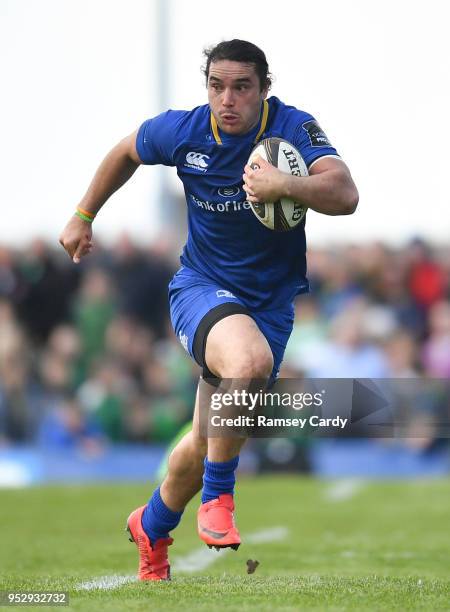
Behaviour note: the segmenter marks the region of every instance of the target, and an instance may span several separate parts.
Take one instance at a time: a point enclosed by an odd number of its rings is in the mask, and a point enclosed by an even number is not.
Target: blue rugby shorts
[[[194,344],[196,333],[201,323],[208,317],[213,321],[214,310],[223,311],[219,307],[224,304],[230,304],[229,315],[240,311],[252,317],[267,340],[272,351],[274,363],[271,378],[271,383],[277,378],[288,340],[292,331],[294,316],[294,305],[290,303],[284,307],[273,310],[254,310],[247,305],[244,299],[232,293],[226,288],[185,267],[181,267],[174,277],[169,285],[169,298],[171,322],[176,335],[182,345],[192,358],[203,367],[207,367],[202,361],[204,354],[200,356]]]

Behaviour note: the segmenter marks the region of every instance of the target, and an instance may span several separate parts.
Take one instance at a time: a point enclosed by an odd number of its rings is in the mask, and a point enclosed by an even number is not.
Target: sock
[[[204,464],[205,469],[203,478],[202,503],[208,502],[222,494],[234,494],[235,476],[235,471],[239,462],[239,456],[236,457],[226,462],[211,462],[205,457]]]
[[[153,546],[159,538],[169,538],[169,532],[175,528],[180,522],[183,511],[176,512],[169,509],[161,498],[159,486],[154,492],[145,509],[142,515],[142,526],[145,532],[151,540]]]

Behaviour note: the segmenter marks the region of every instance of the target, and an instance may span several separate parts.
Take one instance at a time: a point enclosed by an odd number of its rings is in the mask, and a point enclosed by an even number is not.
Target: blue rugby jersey
[[[305,112],[286,105],[274,96],[262,104],[260,121],[252,131],[242,135],[230,135],[220,132],[208,105],[199,106],[190,111],[178,111],[170,110],[144,122],[138,131],[136,145],[138,154],[143,164],[162,164],[176,167],[178,175],[183,183],[188,210],[188,237],[180,259],[182,265],[218,283],[242,298],[251,309],[271,309],[292,301],[295,295],[307,291],[306,262],[305,219],[291,232],[274,232],[259,222],[247,203],[242,178],[243,170],[256,141],[272,136],[286,139],[299,149],[308,167],[321,156],[338,155],[312,116]]]

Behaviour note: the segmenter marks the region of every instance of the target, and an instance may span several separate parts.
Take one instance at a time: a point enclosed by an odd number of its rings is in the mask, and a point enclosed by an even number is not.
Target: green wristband
[[[83,220],[89,223],[92,223],[94,219],[87,216],[80,212],[81,211],[76,210],[75,215],[76,215]]]

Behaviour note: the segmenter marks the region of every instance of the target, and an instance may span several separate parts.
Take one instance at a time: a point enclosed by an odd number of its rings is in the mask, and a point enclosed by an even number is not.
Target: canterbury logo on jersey
[[[205,173],[208,166],[208,163],[204,160],[209,159],[209,156],[205,154],[191,151],[187,153],[185,166],[200,170]]]

